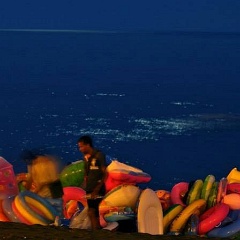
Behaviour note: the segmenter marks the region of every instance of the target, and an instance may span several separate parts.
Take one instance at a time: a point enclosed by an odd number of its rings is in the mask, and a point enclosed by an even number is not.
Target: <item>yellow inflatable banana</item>
[[[173,205],[169,208],[168,209],[164,214],[163,219],[163,232],[166,233],[169,226],[175,218],[184,208],[181,204],[175,204]]]
[[[206,206],[206,200],[202,199],[198,199],[193,202],[184,209],[180,213],[173,221],[170,226],[170,232],[181,233],[191,215],[195,214],[200,215],[204,210]]]

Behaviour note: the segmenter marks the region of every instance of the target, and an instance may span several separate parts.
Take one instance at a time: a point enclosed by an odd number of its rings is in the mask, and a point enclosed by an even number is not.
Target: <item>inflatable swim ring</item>
[[[141,192],[141,191],[139,188],[139,187],[132,185],[127,185],[123,184],[125,185],[121,185],[113,189],[105,195],[100,206],[100,211],[104,209],[105,208],[117,206],[118,207],[125,207],[127,206],[133,208],[131,209],[135,209],[136,207],[137,201]]]
[[[203,184],[200,198],[203,199],[205,199],[207,201],[211,191],[213,184],[215,181],[215,177],[212,175],[208,175],[205,179]]]
[[[0,221],[5,222],[9,222],[9,220],[5,214],[4,213],[2,205],[3,200],[0,200]]]
[[[182,182],[175,184],[171,190],[171,200],[173,204],[179,204],[183,206],[187,206],[186,205],[183,201],[183,198],[188,191],[189,183],[185,182]]]
[[[85,207],[87,206],[86,193],[82,188],[78,187],[74,187],[68,186],[70,187],[64,187],[63,190],[64,193],[63,198],[63,202],[64,216],[69,219],[74,211],[74,210],[67,206],[67,203],[72,200],[79,202]],[[77,207],[78,207],[77,203],[75,201],[75,212],[77,211]]]
[[[212,186],[212,188],[209,195],[207,202],[207,209],[208,209],[214,206],[214,204],[215,206],[217,201],[218,185],[219,183],[218,182],[214,182]]]
[[[236,193],[240,194],[240,183],[229,183],[231,184],[227,184],[227,193]]]
[[[240,208],[240,194],[235,193],[231,193],[226,195],[225,195],[222,200],[222,202],[227,204],[229,206],[231,210],[239,210]]]
[[[240,171],[237,170],[237,168],[233,168],[230,172],[227,177],[227,180],[229,184],[234,183],[240,183]]]
[[[31,225],[31,223],[25,218],[24,217],[18,210],[16,207],[15,202],[16,201],[12,201],[12,209],[15,215],[19,220],[20,222],[28,225]]]
[[[229,212],[229,207],[227,204],[223,203],[220,203],[216,205],[209,209],[201,215],[199,220],[200,220],[198,227],[198,234],[200,235],[204,235],[215,227],[222,221],[225,219]]]
[[[73,162],[65,167],[60,174],[60,180],[62,184],[63,187],[69,186],[73,186],[80,187],[83,182],[84,178],[84,161],[82,160],[78,160],[80,161]]]
[[[193,202],[180,212],[180,213],[173,221],[170,226],[170,232],[173,233],[181,233],[191,215],[196,214],[196,215],[200,215],[204,210],[206,206],[206,200],[202,199],[198,199]]]
[[[11,197],[3,199],[2,204],[2,208],[4,213],[8,219],[12,222],[19,222],[17,223],[22,222],[17,217],[14,212],[12,208],[12,202],[13,202],[15,197]]]
[[[234,235],[239,232],[240,226],[240,211],[238,210],[236,210],[232,212],[236,212],[238,216],[230,223],[222,227],[217,227],[207,233],[208,238],[209,237],[220,238],[229,238],[233,236]]]
[[[29,191],[25,191],[20,193],[14,198],[15,205],[19,213],[21,213],[24,218],[32,224],[37,224],[46,225],[55,220],[56,214],[57,216],[56,211],[48,201],[41,197],[36,194]],[[34,209],[30,207],[33,205]],[[41,211],[42,215],[38,213]],[[37,208],[37,211],[33,210]]]
[[[173,205],[164,212],[163,219],[163,232],[166,233],[167,233],[167,231],[169,226],[175,218],[184,208],[181,204],[175,204]]]
[[[171,193],[165,190],[159,190],[155,191],[161,203],[163,210],[164,211],[168,209],[172,204],[171,199]]]
[[[140,169],[131,166],[117,161],[118,160],[114,160],[108,165],[107,169],[108,175],[106,180],[105,183],[106,190],[107,192],[116,187],[123,184],[131,184],[135,185],[138,183],[146,183],[150,181],[151,180],[151,176]]]
[[[227,188],[228,180],[226,178],[222,178],[219,183],[217,197],[217,201],[215,202],[220,203],[226,194],[227,192]]]
[[[99,206],[100,222],[100,223],[102,227],[106,226],[107,223],[104,218],[104,214],[105,214],[110,211],[113,207],[129,207],[133,209],[135,209],[137,204],[138,199],[141,192],[141,191],[138,186],[130,185],[119,185],[107,193],[102,200]]]
[[[200,198],[203,185],[203,181],[201,179],[197,179],[199,180],[196,180],[190,189],[190,190],[187,197],[187,205],[189,205]]]

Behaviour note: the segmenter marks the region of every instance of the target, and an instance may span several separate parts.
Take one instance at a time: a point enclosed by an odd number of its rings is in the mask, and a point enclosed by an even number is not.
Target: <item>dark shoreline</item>
[[[220,239],[218,238],[211,238],[196,236],[181,236],[159,235],[149,235],[151,234],[132,232],[134,233],[128,233],[116,231],[112,232],[107,230],[103,230],[91,231],[79,229],[72,229],[65,227],[46,226],[38,225],[28,225],[20,223],[8,222],[0,222],[0,239],[10,239],[14,240],[23,239],[45,239],[58,240],[62,239],[66,240],[75,239],[94,240],[92,239],[101,240],[109,239],[128,240],[137,240],[141,239],[150,240],[157,240],[155,239],[164,240],[178,239],[182,240],[201,239],[201,240],[208,239]],[[226,239],[234,239],[232,238],[223,238]]]

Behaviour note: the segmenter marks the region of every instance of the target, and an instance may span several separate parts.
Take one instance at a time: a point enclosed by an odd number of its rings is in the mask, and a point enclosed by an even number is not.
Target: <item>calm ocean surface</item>
[[[204,179],[208,174],[212,174],[219,180],[227,175],[234,166],[240,169],[240,34],[188,33],[122,33],[86,32],[32,32],[0,31],[0,151],[0,155],[13,164],[16,173],[25,172],[27,166],[20,160],[19,155],[23,149],[42,148],[59,156],[65,164],[82,158],[75,144],[81,134],[91,134],[95,141],[95,146],[101,149],[107,154],[133,166],[138,167],[152,176],[152,181],[146,186],[156,189],[171,189],[174,184],[181,181],[191,181],[199,178]]]

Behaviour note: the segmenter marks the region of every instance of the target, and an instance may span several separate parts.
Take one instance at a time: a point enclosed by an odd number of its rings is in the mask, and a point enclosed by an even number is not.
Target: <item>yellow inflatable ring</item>
[[[185,207],[180,204],[175,204],[173,205],[164,212],[163,221],[163,232],[166,233],[169,226],[175,218],[184,208]]]
[[[215,181],[215,177],[212,175],[208,175],[205,179],[203,183],[201,194],[200,198],[203,199],[205,199],[207,201],[209,197],[213,184]]]
[[[17,209],[19,213],[21,213],[23,217],[24,218],[29,222],[32,224],[48,225],[51,222],[53,222],[57,214],[55,209],[54,208],[48,201],[41,197],[36,194],[29,191],[25,191],[20,193],[15,197],[14,202]],[[32,208],[36,209],[37,210],[32,210],[34,209]],[[33,208],[30,207],[31,206],[33,206]]]
[[[188,194],[187,199],[187,205],[189,205],[195,201],[195,200],[200,199],[200,197],[203,185],[203,181],[200,179],[199,179],[195,181]]]
[[[179,233],[181,233],[187,222],[187,221],[192,214],[196,214],[199,215],[205,210],[206,204],[206,200],[202,199],[197,199],[199,200],[196,200],[185,208],[173,221],[170,227],[170,232]]]

